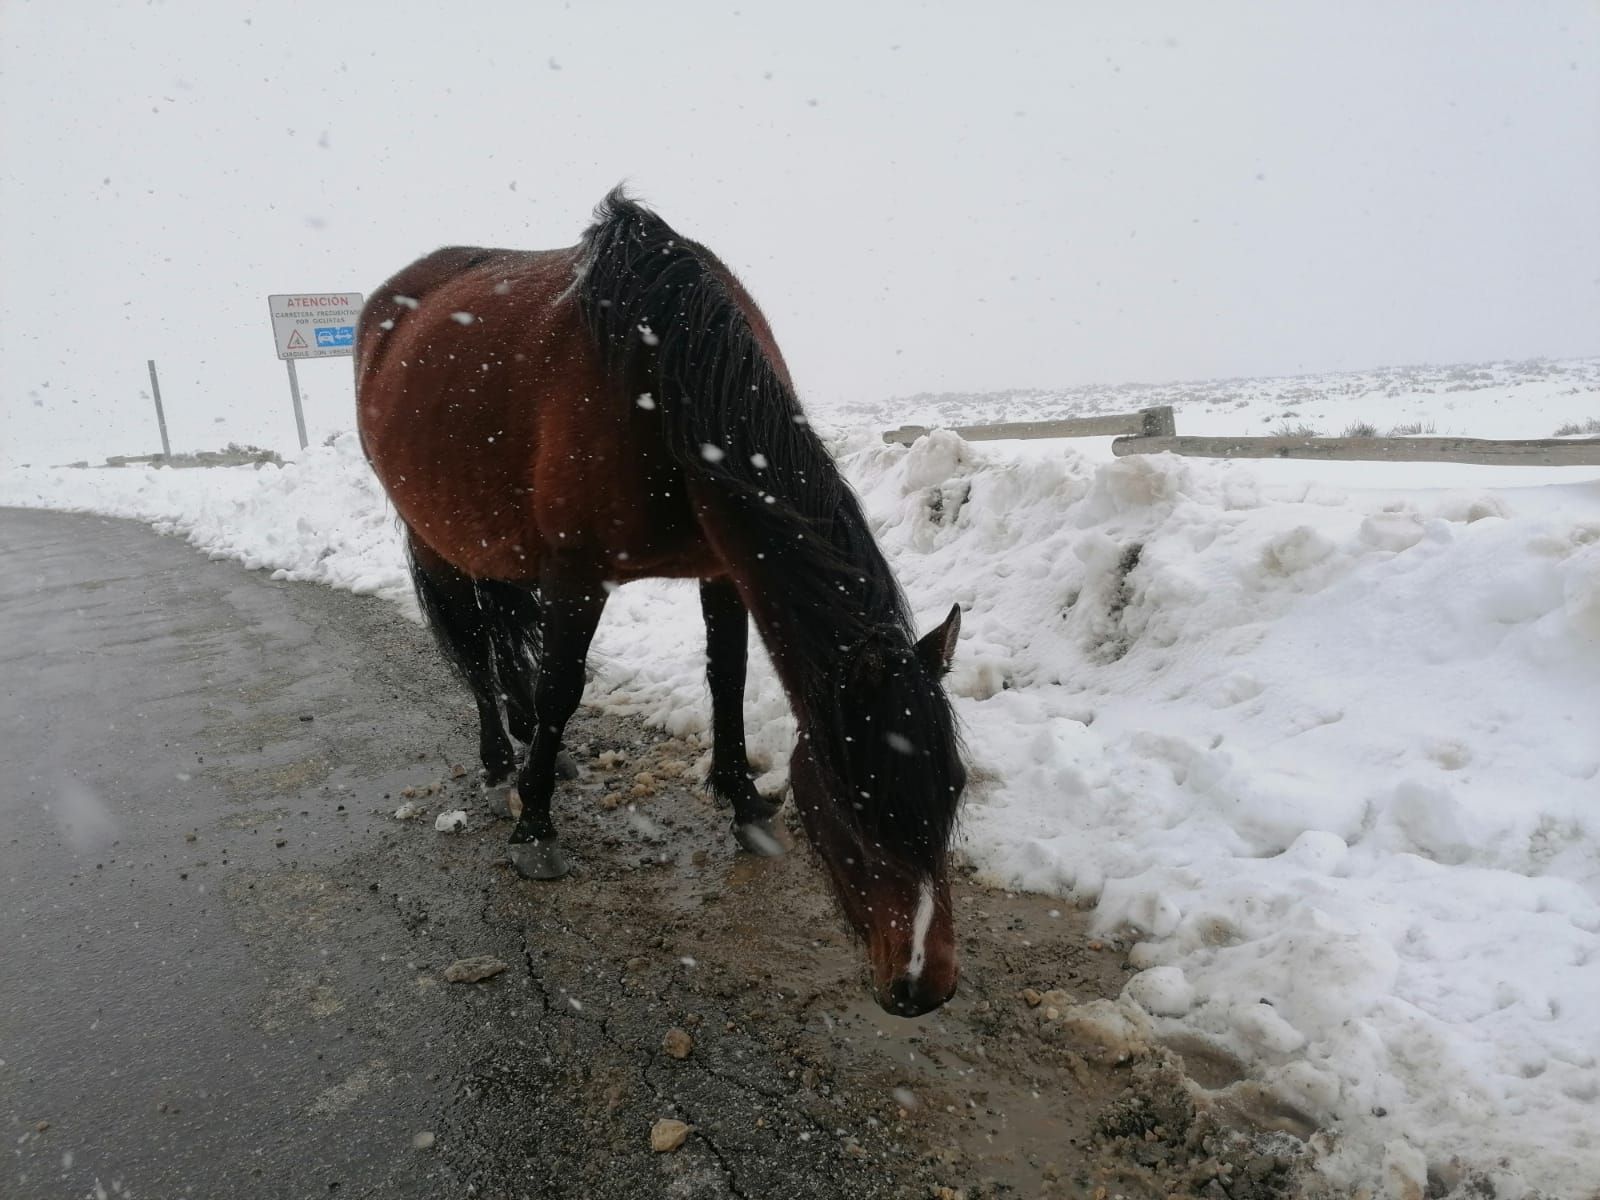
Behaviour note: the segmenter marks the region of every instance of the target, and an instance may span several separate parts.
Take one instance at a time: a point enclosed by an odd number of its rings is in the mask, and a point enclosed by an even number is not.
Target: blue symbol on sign
[[[353,346],[355,330],[355,326],[344,326],[340,327],[322,327],[314,329],[316,341],[318,348],[335,347],[346,347]]]

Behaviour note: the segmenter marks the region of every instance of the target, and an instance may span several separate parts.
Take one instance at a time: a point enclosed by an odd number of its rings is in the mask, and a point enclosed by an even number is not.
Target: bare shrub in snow
[[[1555,430],[1553,436],[1560,437],[1581,435],[1600,436],[1600,418],[1589,418],[1582,422],[1573,422],[1565,423]]]

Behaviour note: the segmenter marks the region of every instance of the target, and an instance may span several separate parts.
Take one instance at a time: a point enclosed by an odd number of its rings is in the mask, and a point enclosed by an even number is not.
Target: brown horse
[[[757,794],[746,755],[742,711],[749,622],[754,617],[800,726],[789,777],[802,825],[827,869],[849,921],[866,942],[878,1001],[892,1013],[919,1015],[951,997],[958,979],[946,858],[966,771],[942,677],[956,645],[960,609],[917,642],[905,602],[854,495],[807,421],[767,322],[743,287],[716,257],[616,190],[603,201],[578,246],[539,252],[448,247],[417,261],[380,287],[360,320],[358,421],[364,450],[406,526],[421,608],[478,701],[482,765],[492,786],[514,769],[511,735],[528,746],[507,802],[520,801],[509,857],[523,876],[556,879],[568,869],[550,813],[563,729],[580,700],[587,651],[610,590],[638,577],[699,579],[713,717],[712,790],[733,807],[735,837],[751,852],[781,853],[771,822],[777,807]]]

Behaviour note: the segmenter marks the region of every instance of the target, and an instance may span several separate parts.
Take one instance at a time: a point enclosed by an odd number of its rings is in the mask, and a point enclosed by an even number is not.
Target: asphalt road
[[[1023,988],[1056,989],[1054,1004],[1116,994],[1125,975],[1120,956],[1046,901],[961,886],[957,901],[967,971],[961,996],[940,1013],[913,1023],[881,1015],[867,998],[861,962],[804,851],[772,863],[736,854],[723,815],[693,782],[699,750],[616,719],[583,713],[568,737],[584,773],[557,795],[559,818],[578,867],[570,880],[540,885],[516,878],[475,788],[471,705],[422,632],[381,601],[267,579],[130,522],[0,508],[0,1133],[0,1196],[341,1196],[758,1197],[1209,1195],[1291,1196],[1292,1152],[1197,1109],[1173,1061],[1152,1047],[1086,1040]],[[486,953],[509,969],[478,984],[445,982],[452,961]],[[693,1127],[677,1151],[652,1150],[650,1130],[667,1117]],[[436,833],[432,816],[460,806],[472,814],[466,833]],[[689,1034],[686,1058],[662,1051],[671,1029]],[[416,822],[391,815],[406,797],[427,810]]]

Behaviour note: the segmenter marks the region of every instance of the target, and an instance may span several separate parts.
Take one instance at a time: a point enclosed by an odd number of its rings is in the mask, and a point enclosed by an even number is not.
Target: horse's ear
[[[950,668],[955,652],[961,624],[961,610],[957,603],[952,608],[944,622],[922,637],[916,644],[916,652],[926,668],[937,677],[942,677]]]

